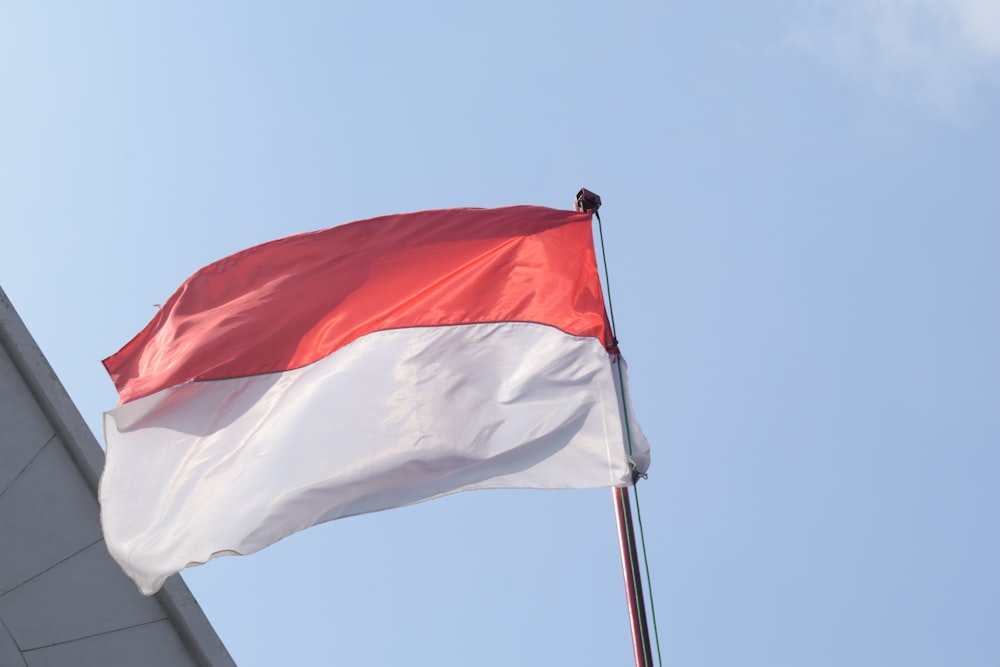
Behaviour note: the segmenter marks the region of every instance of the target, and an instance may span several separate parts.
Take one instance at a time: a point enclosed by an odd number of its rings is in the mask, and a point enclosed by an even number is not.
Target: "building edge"
[[[0,343],[8,352],[13,362],[58,434],[77,467],[96,497],[100,478],[104,463],[104,452],[59,379],[5,293],[0,286]],[[155,596],[185,646],[200,667],[235,667],[235,663],[186,584],[179,575],[173,575]]]

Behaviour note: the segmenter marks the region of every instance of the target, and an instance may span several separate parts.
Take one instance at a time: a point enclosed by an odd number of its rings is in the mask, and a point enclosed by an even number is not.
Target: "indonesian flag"
[[[592,241],[591,214],[520,206],[497,209],[456,209],[386,216],[262,244],[207,266],[187,280],[140,333],[104,363],[120,394],[121,404],[105,414],[106,463],[100,487],[102,523],[109,551],[145,595],[157,591],[169,575],[218,555],[251,553],[307,527],[333,519],[411,504],[458,491],[487,488],[578,488],[627,485],[648,466],[648,445],[634,421],[626,427],[621,414],[631,415],[623,369],[605,312]]]

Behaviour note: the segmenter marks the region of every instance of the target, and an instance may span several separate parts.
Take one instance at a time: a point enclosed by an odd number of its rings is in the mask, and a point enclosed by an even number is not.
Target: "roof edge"
[[[4,291],[0,286],[0,343],[8,352],[12,360],[96,497],[105,456],[102,449],[77,408],[18,314]],[[178,574],[169,578],[161,590],[155,595],[184,644],[201,667],[235,667],[235,663],[186,584]]]

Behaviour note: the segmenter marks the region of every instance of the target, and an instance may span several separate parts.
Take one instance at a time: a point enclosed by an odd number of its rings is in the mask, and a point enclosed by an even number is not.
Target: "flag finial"
[[[595,193],[583,188],[576,195],[576,202],[578,209],[582,212],[595,212],[601,207],[601,197]]]

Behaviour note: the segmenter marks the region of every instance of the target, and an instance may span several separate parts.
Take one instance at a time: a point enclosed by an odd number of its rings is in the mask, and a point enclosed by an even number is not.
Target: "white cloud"
[[[847,76],[865,81],[888,93],[919,99],[946,113],[957,112],[976,85],[1000,83],[1000,0],[814,0],[791,36],[791,42]]]
[[[1000,58],[1000,3],[996,0],[953,0],[959,16],[963,33],[975,50],[994,58]]]

